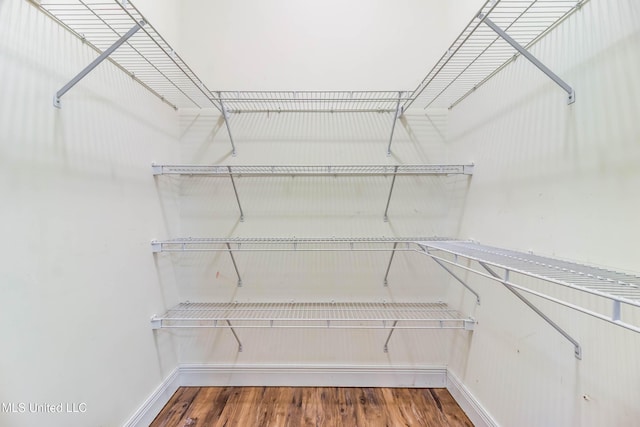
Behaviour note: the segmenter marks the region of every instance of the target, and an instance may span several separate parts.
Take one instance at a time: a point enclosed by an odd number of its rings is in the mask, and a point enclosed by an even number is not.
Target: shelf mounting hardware
[[[392,326],[384,345],[383,350],[386,353],[388,353],[388,344],[393,333],[398,322],[398,320],[395,320]]]
[[[569,341],[574,345],[574,353],[576,358],[580,360],[582,359],[582,352],[580,344],[563,329],[547,316],[531,302],[509,284],[509,270],[505,268],[505,277],[503,279],[492,269],[484,262],[479,261],[479,264],[492,276],[496,278],[499,283],[501,283],[518,298]]]
[[[567,103],[571,104],[575,102],[575,90],[551,70],[543,64],[534,56],[485,15],[481,13],[476,16],[486,25],[490,28],[504,40],[508,43],[523,56],[544,73],[569,94]]]
[[[227,247],[237,276],[238,277],[237,286],[240,287],[242,286],[242,282],[240,274],[234,257],[233,252],[230,246],[229,241],[228,243],[227,241],[226,246]]]
[[[230,330],[232,333],[238,344],[238,352],[242,352],[243,351],[243,347],[241,341],[240,341],[238,336],[229,320],[227,318],[226,322],[230,329]]]
[[[231,166],[227,166],[232,185],[239,209],[240,213],[240,222],[244,222],[244,215],[243,211],[238,194],[235,182],[231,168]]]
[[[396,125],[397,120],[402,116],[403,112],[403,107],[401,104],[403,97],[403,92],[398,92],[398,98],[395,111],[393,118],[391,131],[387,151],[387,156],[391,156],[391,146]]]
[[[384,286],[388,286],[388,277],[391,265],[392,262],[395,254],[398,243],[399,242],[394,242],[393,248],[386,271],[384,278]]]
[[[232,146],[232,155],[234,158],[237,154],[229,122],[229,113],[226,107],[223,102],[221,92],[218,92],[218,100],[220,105],[224,120],[227,131],[229,136],[230,142]]]
[[[388,198],[383,218],[385,222],[388,222],[388,211],[391,198],[396,178],[398,169],[398,166],[395,166],[392,180],[391,184]]]
[[[61,108],[61,97],[66,93],[88,74],[107,58],[119,47],[129,39],[147,23],[142,20],[135,25],[125,34],[112,45],[104,51],[93,61],[87,66],[71,80],[59,90],[55,94],[53,102],[54,107]]]
[[[440,260],[435,257],[431,256],[428,250],[425,246],[420,245],[427,255],[429,255],[433,261],[439,265],[468,290],[475,295],[476,299],[476,304],[480,306],[480,297],[478,293],[473,289],[463,280],[450,269],[446,266]]]

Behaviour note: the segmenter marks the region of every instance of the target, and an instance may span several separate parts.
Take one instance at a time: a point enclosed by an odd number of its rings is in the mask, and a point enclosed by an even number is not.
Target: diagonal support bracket
[[[123,44],[145,25],[146,21],[141,21],[135,25],[125,34],[112,45],[104,51],[93,61],[87,66],[70,81],[59,90],[58,90],[54,96],[53,105],[57,108],[61,108],[61,97],[66,93],[108,57],[118,48]]]
[[[388,277],[390,270],[391,265],[395,254],[398,243],[399,242],[394,242],[393,248],[391,254],[389,261],[384,278],[384,287],[388,286]]]
[[[509,284],[509,270],[505,270],[505,277],[503,279],[492,269],[484,262],[478,261],[481,266],[492,276],[496,278],[501,283],[518,298],[569,341],[574,345],[574,353],[576,358],[580,360],[582,359],[582,351],[579,343],[563,329],[546,315],[531,302]]]
[[[226,322],[230,329],[230,330],[232,333],[238,344],[238,352],[242,352],[243,351],[243,347],[241,342],[230,321],[227,318]]]
[[[392,123],[392,126],[388,145],[387,152],[387,156],[391,156],[391,146],[393,138],[397,120],[402,116],[403,112],[403,107],[401,103],[403,92],[398,92],[398,99]]]
[[[239,208],[240,214],[240,222],[244,222],[244,215],[243,211],[238,194],[233,174],[231,168],[231,166],[227,166],[227,168],[232,185],[236,200]]]
[[[221,92],[218,92],[218,101],[219,101],[224,120],[227,131],[229,136],[230,142],[232,146],[232,155],[234,158],[237,154],[229,122],[229,113],[224,104],[222,100],[222,97]]]
[[[482,21],[515,49],[523,56],[544,73],[569,94],[567,103],[571,104],[575,102],[575,90],[556,74],[543,64],[534,56],[516,41],[512,38],[503,30],[482,13],[477,16]]]
[[[395,166],[392,180],[391,184],[388,198],[383,218],[384,222],[388,222],[388,211],[392,194],[394,187],[396,179],[398,168],[398,166]]]
[[[227,241],[226,246],[230,255],[234,268],[238,278],[237,284],[238,288],[242,286],[242,282],[241,278],[232,250],[229,243]]]
[[[383,349],[385,353],[388,353],[388,344],[394,331],[395,331],[395,328],[398,322],[398,320],[395,320],[392,326],[384,345]]]
[[[446,266],[439,260],[433,257],[430,258],[439,265],[445,270],[455,279],[460,283],[469,291],[476,297],[476,302],[479,306],[480,304],[480,297],[478,293],[473,289],[463,280],[450,269]]]

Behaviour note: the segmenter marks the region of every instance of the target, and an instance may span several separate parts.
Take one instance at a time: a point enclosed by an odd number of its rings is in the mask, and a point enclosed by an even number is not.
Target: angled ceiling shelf
[[[109,60],[162,100],[174,108],[191,107],[201,108],[210,107],[221,109],[204,84],[130,1],[104,0],[42,0],[37,2],[32,0],[39,8],[101,55],[57,92],[54,98],[54,105],[60,108],[60,98],[103,60]]]
[[[454,329],[473,330],[475,320],[463,316],[443,303],[398,303],[352,302],[304,303],[300,302],[284,303],[180,303],[160,316],[154,316],[151,321],[153,329],[168,328],[229,328],[238,342],[240,352],[243,347],[235,330],[241,328],[290,328],[355,329],[383,329],[390,330],[383,348],[387,353],[389,340],[395,329]]]
[[[168,174],[192,176],[225,177],[230,179],[234,192],[240,213],[240,220],[244,222],[244,214],[238,193],[235,179],[242,177],[270,177],[289,176],[293,177],[300,176],[315,177],[328,176],[332,177],[347,176],[391,176],[392,180],[383,219],[388,221],[388,210],[395,183],[397,176],[459,175],[473,175],[474,164],[458,165],[449,164],[431,165],[332,165],[328,166],[312,165],[247,166],[201,165],[158,165],[152,164],[153,175],[164,175]]]
[[[452,108],[518,56],[524,56],[568,93],[568,102],[573,103],[576,97],[572,88],[531,54],[527,50],[549,31],[580,7],[586,0],[487,0],[481,9],[413,92],[403,107],[404,111],[413,105],[420,108],[439,107]]]

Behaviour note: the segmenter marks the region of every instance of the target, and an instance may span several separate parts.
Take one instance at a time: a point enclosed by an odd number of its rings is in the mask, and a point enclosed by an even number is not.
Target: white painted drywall
[[[592,0],[532,49],[534,54],[576,88],[577,99],[574,105],[566,106],[566,93],[521,57],[451,111],[449,118],[448,139],[452,155],[471,155],[478,164],[468,192],[458,236],[493,245],[579,261],[638,273],[640,257],[637,250],[640,228],[638,221],[640,176],[637,165],[640,158],[640,121],[638,70],[640,66],[640,7],[633,0]],[[640,414],[637,403],[640,396],[640,335],[531,297],[550,317],[575,337],[583,346],[583,361],[573,358],[573,346],[500,285],[469,275],[468,280],[482,294],[482,304],[474,313],[479,322],[471,340],[461,336],[452,343],[450,368],[502,426],[572,426],[635,425]],[[551,288],[547,291],[592,308],[591,300]],[[452,287],[451,301],[459,299],[461,307],[472,304]],[[639,323],[640,312],[627,310],[625,319]],[[599,304],[598,309],[610,310],[610,306]]]
[[[0,412],[1,426],[114,426],[123,424],[178,364],[171,335],[154,335],[149,327],[149,316],[176,302],[174,266],[154,261],[148,241],[177,232],[177,194],[172,187],[153,181],[150,164],[154,159],[177,156],[178,119],[174,111],[106,61],[62,98],[62,110],[52,107],[53,94],[97,55],[25,0],[7,0],[0,3],[0,195],[0,234],[4,240],[0,250],[0,319],[3,341],[0,357],[0,403],[24,405],[25,413]],[[62,404],[64,413],[30,412],[29,405]],[[79,410],[82,402],[85,413],[66,413],[67,408]]]
[[[278,0],[266,2],[253,0],[230,1],[186,0],[183,4],[181,19],[181,54],[209,87],[214,90],[413,90],[482,4],[483,0],[461,0],[453,2],[414,0],[385,1],[360,0],[344,2],[339,0],[317,1]]]

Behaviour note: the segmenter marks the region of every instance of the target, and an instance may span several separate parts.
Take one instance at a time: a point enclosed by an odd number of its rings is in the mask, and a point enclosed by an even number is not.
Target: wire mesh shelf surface
[[[121,2],[116,0],[42,0],[39,4],[41,9],[79,38],[99,52],[105,51],[117,40],[137,24],[145,23],[137,32],[109,56],[109,60],[131,76],[154,94],[174,108],[189,107],[203,108],[208,107],[220,108],[204,84],[130,1]]]
[[[273,176],[355,176],[404,175],[411,176],[428,175],[471,174],[473,170],[473,165],[443,165],[334,165],[330,166],[306,165],[252,166],[194,165],[153,165],[153,170],[155,175],[164,174],[199,175],[226,177],[231,175],[238,176],[260,176],[264,177]]]
[[[471,319],[463,316],[443,303],[394,303],[356,302],[340,303],[336,302],[316,303],[307,302],[249,303],[196,303],[186,302],[173,307],[161,316],[155,317],[154,321],[161,321],[161,327],[229,327],[237,328],[282,327],[321,327],[371,329],[401,329],[405,328],[416,329],[447,328],[468,329]]]
[[[547,281],[640,307],[640,277],[586,265],[510,250],[481,245],[473,242],[452,241],[432,242],[423,243],[427,247],[448,252],[465,258],[483,262],[507,270],[542,279]]]
[[[434,242],[451,240],[445,237],[402,237],[356,238],[250,238],[234,237],[236,238],[181,238],[166,240],[155,240],[151,242],[153,252],[223,251],[305,251],[420,251],[415,242]]]
[[[487,0],[479,13],[468,25],[413,92],[404,105],[405,109],[413,105],[421,108],[438,107],[453,107],[507,64],[517,57],[516,50],[483,22],[481,17],[488,17],[519,44],[526,48],[532,45],[557,24],[581,6],[585,1],[567,0]]]
[[[405,102],[409,100],[410,91],[222,91],[211,94],[222,103],[227,111],[232,112],[395,112]]]

